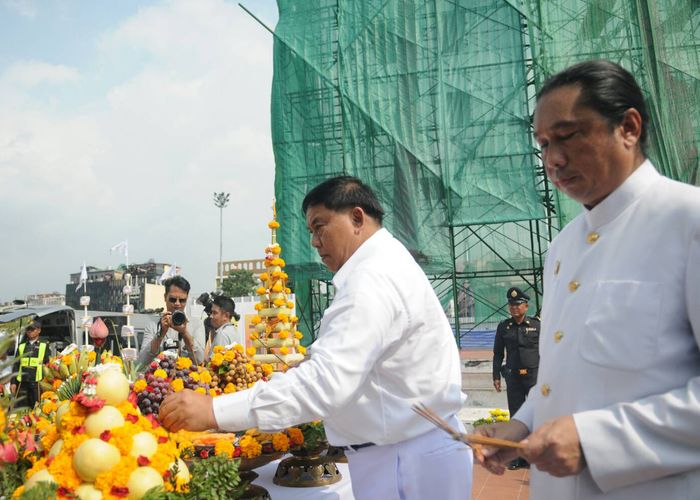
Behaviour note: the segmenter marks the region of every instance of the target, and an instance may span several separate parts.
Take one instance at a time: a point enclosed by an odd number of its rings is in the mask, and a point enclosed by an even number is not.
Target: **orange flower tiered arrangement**
[[[184,461],[180,460],[177,446],[154,418],[148,418],[142,415],[130,394],[130,385],[119,364],[108,363],[92,368],[82,375],[82,388],[70,401],[60,403],[56,409],[46,407],[55,419],[54,423],[43,425],[41,436],[42,453],[28,472],[25,484],[14,493],[15,497],[45,481],[57,486],[57,498],[120,498],[141,499],[149,489],[159,487],[169,491],[184,491],[191,478]],[[55,401],[49,393],[44,399]]]
[[[277,230],[281,226],[276,219],[276,210],[273,203],[273,220],[269,222],[268,226],[271,230],[271,243],[265,250],[265,271],[259,277],[261,284],[256,291],[259,296],[259,301],[255,304],[255,308],[258,313],[251,320],[255,332],[251,333],[252,345],[256,348],[257,354],[253,357],[260,362],[274,364],[276,368],[282,370],[303,360],[306,349],[300,344],[303,334],[297,330],[298,318],[293,315],[294,304],[290,299],[291,291],[287,284],[288,276],[284,271],[285,263],[281,256],[282,249],[277,240]]]

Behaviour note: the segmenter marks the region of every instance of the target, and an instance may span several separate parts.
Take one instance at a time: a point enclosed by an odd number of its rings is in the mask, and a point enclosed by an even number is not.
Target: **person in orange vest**
[[[37,321],[33,321],[25,330],[26,341],[19,345],[17,360],[15,364],[15,369],[18,373],[16,380],[17,383],[13,383],[11,387],[11,392],[17,396],[24,395],[25,398],[21,405],[33,408],[39,399],[39,383],[43,377],[43,365],[46,360],[47,350],[47,343],[39,341],[39,337],[41,333],[41,323]]]

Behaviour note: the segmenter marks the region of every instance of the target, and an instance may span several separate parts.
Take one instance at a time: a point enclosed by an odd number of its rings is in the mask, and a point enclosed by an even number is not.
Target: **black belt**
[[[369,442],[366,443],[351,445],[342,446],[341,448],[346,451],[357,451],[360,449],[375,446],[375,443]]]

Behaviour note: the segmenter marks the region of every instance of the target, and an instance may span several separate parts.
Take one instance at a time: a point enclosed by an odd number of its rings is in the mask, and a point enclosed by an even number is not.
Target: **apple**
[[[88,483],[82,483],[77,489],[76,487],[75,493],[79,500],[101,500],[103,497],[101,491],[95,488],[92,484]]]
[[[144,431],[134,435],[133,440],[132,448],[130,452],[130,455],[136,458],[143,456],[150,459],[157,451],[158,447],[158,443],[155,437],[148,432]]]
[[[130,389],[130,385],[128,380],[121,370],[118,365],[113,365],[117,368],[106,369],[99,374],[96,387],[96,395],[105,400],[107,405],[117,406],[127,400]]]

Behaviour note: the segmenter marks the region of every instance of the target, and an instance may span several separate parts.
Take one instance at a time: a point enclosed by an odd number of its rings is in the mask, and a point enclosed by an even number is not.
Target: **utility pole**
[[[223,279],[222,255],[223,245],[222,241],[223,233],[223,209],[227,206],[231,194],[222,192],[216,193],[215,191],[214,196],[214,201],[215,205],[220,211],[220,245],[219,260],[217,268],[217,291],[221,291]]]

